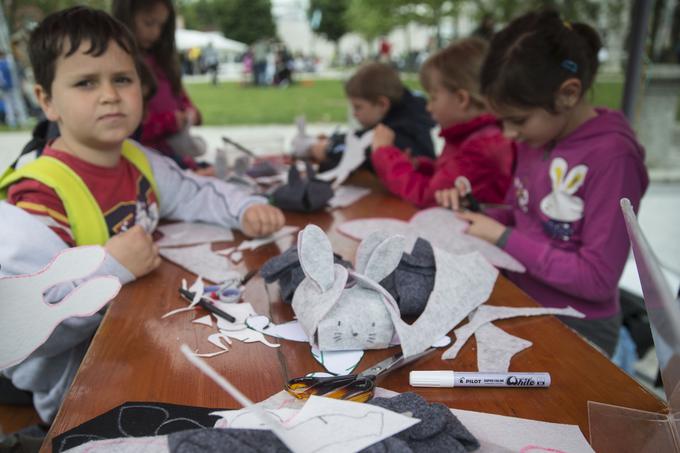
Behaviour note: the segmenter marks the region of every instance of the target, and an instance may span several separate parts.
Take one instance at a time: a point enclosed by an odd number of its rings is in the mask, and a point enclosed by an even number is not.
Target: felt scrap
[[[155,243],[160,247],[182,246],[223,241],[232,241],[234,237],[230,229],[211,224],[179,222],[170,224],[162,225],[156,229],[164,235]]]
[[[477,346],[477,354],[478,370],[481,372],[508,372],[511,358],[516,354],[525,349],[532,346],[532,342],[509,334],[496,326],[490,322],[481,326],[476,330],[475,335]]]
[[[232,274],[233,270],[228,260],[212,251],[210,244],[199,244],[201,245],[178,248],[160,248],[160,255],[164,258],[197,275],[201,275],[206,279],[214,283],[220,282],[226,279]]]
[[[483,306],[478,309],[467,324],[455,330],[456,341],[453,346],[443,353],[442,359],[454,359],[462,347],[478,328],[484,324],[495,320],[523,316],[551,315],[571,316],[581,318],[585,318],[584,314],[570,307],[562,308],[521,308],[509,307]]]
[[[383,218],[361,219],[344,222],[339,227],[340,232],[358,240],[363,239],[375,231],[381,231],[390,234],[400,234],[406,237],[406,250],[411,250],[417,238],[421,237],[429,241],[432,246],[456,255],[462,255],[476,251],[480,253],[495,266],[517,272],[524,272],[525,268],[521,263],[501,249],[483,240],[465,233],[468,223],[458,218],[453,211],[442,208],[430,208],[418,212],[407,222],[393,219]]]
[[[272,203],[276,206],[284,210],[304,212],[313,212],[324,208],[329,200],[333,197],[333,190],[329,183],[315,178],[315,173],[310,164],[306,164],[306,179],[302,178],[296,166],[292,165],[289,170],[289,174],[287,183],[277,188],[272,195]]]

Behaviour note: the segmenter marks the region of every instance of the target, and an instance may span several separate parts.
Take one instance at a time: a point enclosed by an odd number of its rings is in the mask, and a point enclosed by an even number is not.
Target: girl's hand
[[[383,124],[378,124],[374,129],[374,133],[372,145],[372,150],[376,150],[382,147],[391,146],[394,144],[395,134],[393,130]]]
[[[176,110],[178,111],[175,111],[175,117],[178,131],[180,131],[184,129],[188,124],[188,120],[187,116],[185,112],[180,110]]]
[[[189,126],[197,125],[199,117],[197,110],[193,108],[187,108],[185,111],[186,121]]]
[[[485,240],[495,245],[507,227],[490,217],[483,214],[466,211],[456,213],[457,217],[470,222],[470,224],[465,232],[467,233]]]
[[[460,194],[458,189],[454,188],[445,189],[441,190],[435,192],[435,199],[438,205],[447,208],[457,211],[460,209]]]

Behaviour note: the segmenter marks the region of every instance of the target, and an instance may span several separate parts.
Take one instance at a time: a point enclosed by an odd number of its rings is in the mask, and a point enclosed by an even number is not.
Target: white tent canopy
[[[177,29],[175,37],[178,50],[182,51],[197,47],[202,48],[206,47],[211,43],[216,50],[228,53],[242,53],[247,49],[247,45],[243,43],[230,39],[224,37],[221,33],[215,32],[203,32],[195,30]]]

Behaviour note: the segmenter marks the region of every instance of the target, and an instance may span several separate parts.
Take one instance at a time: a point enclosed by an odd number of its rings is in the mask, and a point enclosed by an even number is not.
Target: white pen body
[[[501,387],[540,388],[549,387],[551,383],[551,377],[549,373],[537,372],[515,373],[510,372],[506,373],[482,372],[458,372],[447,370],[440,371],[411,371],[409,377],[410,385],[416,387]]]

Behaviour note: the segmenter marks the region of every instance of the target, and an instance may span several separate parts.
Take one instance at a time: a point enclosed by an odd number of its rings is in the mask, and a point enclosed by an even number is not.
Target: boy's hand
[[[383,124],[378,124],[374,129],[374,133],[372,145],[372,150],[376,150],[382,147],[391,146],[394,144],[395,134],[393,130],[387,126]]]
[[[250,237],[262,237],[267,236],[279,230],[285,224],[285,218],[282,211],[275,207],[265,204],[256,204],[247,208],[243,216],[242,223],[242,230],[244,234]]]
[[[324,136],[320,136],[315,144],[310,147],[310,155],[313,161],[319,163],[326,159],[326,150],[328,146],[329,142],[328,138]]]
[[[175,117],[177,126],[177,130],[180,131],[184,129],[188,124],[188,119],[187,115],[184,111],[178,110],[176,111],[175,112]]]
[[[438,205],[447,208],[457,211],[460,209],[460,195],[458,189],[454,188],[445,189],[441,190],[435,192],[435,199]]]
[[[486,215],[467,211],[456,213],[458,218],[468,221],[470,224],[467,229],[466,233],[483,239],[495,245],[505,230],[506,226]]]
[[[116,259],[119,263],[125,267],[137,278],[141,277],[149,273],[155,269],[160,265],[161,259],[159,252],[159,248],[153,241],[152,237],[140,225],[136,225],[128,230],[110,238],[105,245],[106,251]]]

